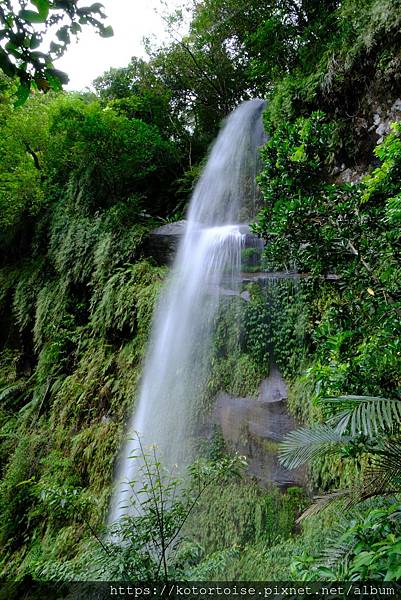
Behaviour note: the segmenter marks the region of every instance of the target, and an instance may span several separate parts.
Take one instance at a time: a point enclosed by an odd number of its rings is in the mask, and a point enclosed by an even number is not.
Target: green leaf
[[[387,571],[384,578],[384,581],[394,581],[398,580],[401,576],[401,565],[397,564],[392,566],[387,570]]]
[[[45,70],[45,75],[52,89],[57,91],[61,89],[62,85],[68,83],[69,79],[68,75],[64,72],[53,68],[49,68]]]
[[[15,76],[16,72],[16,67],[10,60],[6,52],[1,48],[0,49],[0,68],[4,73],[10,77],[11,77]]]
[[[56,35],[58,39],[66,44],[68,44],[70,41],[69,31],[67,26],[62,26],[56,33]]]
[[[49,8],[50,8],[48,0],[31,0],[32,4],[37,7],[40,16],[45,20],[47,19],[49,12]]]
[[[73,22],[70,27],[70,30],[73,35],[77,35],[82,29],[80,25],[78,23],[74,22]]]
[[[30,90],[30,83],[23,83],[18,87],[17,92],[17,99],[13,106],[17,107],[21,106],[25,103],[29,96]]]
[[[398,541],[394,544],[391,547],[391,551],[392,553],[401,554],[401,540],[399,541]]]
[[[111,37],[114,35],[114,32],[112,27],[110,26],[106,26],[108,27],[101,28],[99,32],[100,36],[104,38]]]
[[[3,403],[16,396],[22,392],[25,391],[25,386],[22,384],[14,384],[6,386],[0,390],[0,402]]]
[[[304,144],[301,145],[295,149],[294,153],[290,156],[290,160],[294,162],[301,162],[305,161],[306,157],[305,148]]]
[[[30,23],[43,23],[47,20],[40,14],[35,12],[36,11],[26,10],[21,10],[19,13],[19,17],[24,20]]]
[[[360,553],[354,560],[353,566],[357,569],[363,566],[369,566],[374,563],[373,562],[374,556],[375,556],[373,552],[363,551],[365,552]]]
[[[38,34],[33,34],[30,40],[30,46],[29,46],[31,50],[34,50],[39,47],[42,40],[42,37]]]
[[[83,10],[87,10],[88,12],[102,14],[104,9],[104,5],[102,3],[96,2],[98,3],[95,3]]]
[[[22,55],[20,50],[13,42],[9,41],[5,46],[5,48],[8,52],[10,54],[16,58],[22,58]]]
[[[52,41],[51,40],[50,47],[50,52],[54,54],[58,54],[63,47],[63,46]]]

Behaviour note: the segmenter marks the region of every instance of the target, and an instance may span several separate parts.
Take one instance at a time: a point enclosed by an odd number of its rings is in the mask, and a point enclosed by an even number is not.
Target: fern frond
[[[374,437],[380,432],[390,432],[394,431],[399,427],[401,420],[401,401],[393,399],[389,399],[381,397],[348,395],[335,398],[325,398],[324,402],[337,404],[342,410],[328,420],[328,423],[334,427],[340,434],[348,433],[352,436],[362,434],[370,438]]]
[[[18,384],[14,384],[4,387],[0,392],[0,402],[4,402],[9,400],[15,397],[26,390],[26,384],[24,383],[16,383]]]
[[[325,566],[331,568],[339,568],[340,564],[345,564],[350,553],[354,548],[356,539],[355,536],[348,536],[345,534],[334,541],[326,548],[322,551],[319,562],[320,562]]]
[[[318,557],[318,563],[322,566],[339,570],[342,568],[342,570],[346,569],[348,558],[355,546],[356,540],[356,534],[350,532],[350,514],[338,513],[339,520],[335,528],[331,532],[327,541],[327,544]],[[359,510],[352,512],[353,518],[362,519],[363,517]]]
[[[289,469],[293,469],[308,462],[313,459],[330,453],[334,453],[351,439],[331,427],[324,425],[319,425],[313,428],[302,428],[288,433],[280,444],[279,455],[279,460],[283,466]]]

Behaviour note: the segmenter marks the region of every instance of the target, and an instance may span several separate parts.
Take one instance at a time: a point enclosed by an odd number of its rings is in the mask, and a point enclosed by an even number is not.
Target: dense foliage
[[[110,482],[114,458],[122,433],[123,419],[134,392],[154,301],[165,271],[144,257],[141,244],[147,232],[170,207],[163,197],[177,169],[177,150],[172,141],[164,138],[157,126],[100,108],[95,100],[76,96],[35,97],[19,109],[6,102],[2,106],[2,182],[0,188],[2,258],[1,267],[2,344],[1,375],[2,402],[1,417],[3,429],[1,503],[3,517],[1,528],[2,543],[6,549],[3,566],[9,572],[15,568],[9,556],[27,552],[21,541],[30,531],[45,538],[40,546],[30,548],[38,565],[46,547],[56,556],[59,542],[64,552],[83,535],[81,512],[56,512],[53,505],[71,491],[99,526],[107,504],[106,480]],[[47,502],[54,516],[39,534]],[[53,536],[61,530],[58,543]]]
[[[349,506],[376,496],[371,524],[365,526],[366,515],[372,508],[365,504],[343,524],[324,553],[307,554],[293,562],[294,577],[303,578],[330,577],[335,579],[398,578],[400,464],[399,439],[401,365],[400,334],[401,289],[400,284],[400,241],[398,217],[398,198],[401,188],[400,167],[401,153],[399,124],[394,124],[389,133],[367,159],[366,153],[370,144],[367,131],[362,131],[366,141],[361,147],[361,129],[344,134],[345,121],[340,106],[334,113],[331,104],[336,98],[332,85],[328,97],[309,96],[310,105],[326,109],[306,114],[302,86],[312,79],[298,70],[294,80],[299,90],[286,88],[293,75],[283,79],[265,116],[265,123],[272,136],[262,151],[263,168],[259,181],[265,202],[253,229],[267,241],[264,260],[268,268],[297,270],[308,275],[301,283],[298,298],[304,318],[302,343],[297,344],[295,334],[290,334],[291,343],[283,357],[291,380],[290,407],[306,426],[288,435],[281,450],[282,463],[292,468],[304,463],[309,463],[312,481],[323,494],[306,514],[317,512],[333,500]],[[346,88],[336,89],[362,115],[368,101],[372,104],[372,89],[366,90],[364,98],[348,98]],[[298,110],[284,104],[287,119],[283,122],[276,108],[280,93],[301,100]],[[347,160],[352,175],[351,182],[341,178],[346,165],[338,166],[341,160]],[[388,15],[382,6],[375,16],[378,29]],[[334,39],[344,52],[346,37],[339,36]],[[372,68],[378,57],[369,52],[367,60]],[[379,8],[372,3],[362,15]],[[382,498],[387,495],[394,497],[389,506]],[[392,39],[391,34],[386,49],[389,58]],[[284,310],[278,318],[289,323]]]
[[[187,519],[164,572],[194,579],[398,579],[400,546],[400,417],[401,125],[387,126],[399,115],[401,7],[395,0],[324,2],[281,0],[204,0],[193,3],[189,34],[180,38],[181,14],[165,17],[174,37],[162,46],[148,42],[149,60],[133,58],[125,68],[113,69],[95,79],[93,94],[29,93],[30,81],[43,90],[60,78],[51,63],[83,25],[102,10],[96,3],[85,14],[71,1],[68,25],[57,18],[65,3],[34,1],[35,13],[24,5],[16,18],[2,20],[0,101],[0,543],[4,549],[0,570],[5,578],[84,579],[90,562],[93,578],[124,576],[162,576],[151,543],[160,544],[161,531],[152,506],[123,532],[134,544],[118,553],[102,548],[102,534],[115,458],[122,439],[125,420],[134,403],[153,307],[166,271],[152,258],[147,236],[155,225],[181,217],[211,141],[223,117],[242,100],[256,96],[269,98],[264,120],[269,139],[261,153],[262,169],[258,180],[262,197],[253,229],[267,242],[263,258],[244,251],[247,270],[297,270],[301,276],[287,283],[247,284],[239,298],[226,298],[217,319],[207,399],[199,412],[210,414],[215,396],[222,390],[236,397],[255,398],[273,360],[289,382],[288,407],[303,427],[289,437],[281,453],[288,466],[308,462],[309,491],[344,502],[320,513],[313,504],[297,531],[295,521],[308,502],[302,490],[262,489],[236,472],[230,479],[219,468],[230,464],[230,449],[211,436],[202,452],[208,460],[202,464],[213,480]],[[34,23],[48,27],[50,18],[60,30],[48,56],[37,52],[41,39]],[[187,512],[182,500],[165,515],[174,532]]]

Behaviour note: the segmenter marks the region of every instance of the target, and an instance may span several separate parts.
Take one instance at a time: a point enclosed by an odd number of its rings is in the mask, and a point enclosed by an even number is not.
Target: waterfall
[[[261,100],[251,100],[240,105],[227,119],[213,146],[205,168],[197,184],[190,202],[186,232],[179,246],[174,264],[154,314],[151,337],[146,357],[141,387],[136,409],[129,423],[127,438],[117,469],[115,489],[110,508],[109,523],[114,523],[129,512],[127,508],[132,493],[126,483],[135,480],[138,469],[138,459],[129,458],[138,451],[137,431],[144,447],[155,444],[162,463],[168,467],[189,465],[193,458],[191,435],[196,418],[196,408],[207,384],[208,368],[214,321],[218,308],[222,278],[237,281],[241,264],[241,250],[244,240],[244,227],[238,224],[249,218],[254,211],[256,192],[255,177],[258,166],[258,150],[264,141],[261,113],[265,102]]]

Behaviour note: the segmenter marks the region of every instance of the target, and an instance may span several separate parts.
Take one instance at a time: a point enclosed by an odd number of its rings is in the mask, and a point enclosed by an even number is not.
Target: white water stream
[[[132,493],[127,483],[136,479],[138,474],[138,460],[130,456],[138,454],[138,433],[144,447],[156,444],[158,456],[165,467],[179,466],[181,470],[193,460],[191,434],[196,416],[197,401],[203,394],[207,380],[214,321],[219,305],[221,278],[232,277],[233,282],[238,280],[244,236],[243,227],[235,225],[251,215],[255,198],[255,178],[258,161],[258,149],[265,140],[261,118],[264,100],[253,100],[241,104],[227,119],[213,146],[206,166],[194,191],[190,204],[186,232],[180,244],[172,270],[155,311],[150,342],[147,353],[139,397],[128,427],[127,441],[122,450],[116,475],[115,488],[110,507],[109,524],[114,523],[130,512],[128,507]]]

